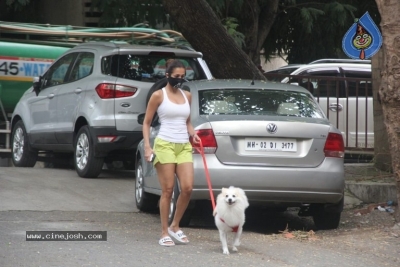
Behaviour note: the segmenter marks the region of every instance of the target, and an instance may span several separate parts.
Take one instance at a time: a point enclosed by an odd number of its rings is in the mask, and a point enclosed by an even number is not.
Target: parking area
[[[138,212],[135,205],[134,176],[134,171],[112,171],[104,170],[98,178],[94,179],[83,179],[78,176],[74,170],[68,169],[46,168],[40,167],[40,163],[34,168],[17,168],[13,167],[5,168],[1,168],[0,177],[1,182],[0,207],[0,211],[14,210],[57,211],[94,211],[117,212]]]
[[[246,222],[239,252],[227,256],[222,254],[218,233],[213,222],[210,203],[200,205],[189,227],[184,229],[190,240],[190,244],[167,248],[159,246],[160,222],[158,213],[148,213],[138,212],[135,206],[134,184],[133,171],[116,171],[104,170],[98,179],[81,179],[74,170],[44,168],[40,167],[30,168],[0,167],[0,266],[132,266],[176,266],[178,260],[181,265],[200,266],[303,266],[367,266],[396,266],[400,259],[397,252],[400,248],[399,240],[393,236],[393,223],[390,214],[377,211],[365,216],[355,216],[353,210],[346,210],[342,215],[342,222],[338,230],[316,231],[311,219],[298,217],[295,211],[277,213],[262,209],[250,208],[246,213]],[[30,242],[26,241],[26,231],[107,231],[107,241],[89,242]]]

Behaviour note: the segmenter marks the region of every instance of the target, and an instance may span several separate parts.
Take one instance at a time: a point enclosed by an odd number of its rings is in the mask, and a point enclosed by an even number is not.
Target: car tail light
[[[100,83],[95,89],[99,96],[103,99],[119,98],[132,96],[136,93],[137,89],[138,88],[128,86],[115,84],[105,83]]]
[[[343,137],[341,134],[333,133],[329,133],[326,141],[324,149],[325,155],[327,157],[334,157],[343,158],[344,156],[344,144]]]
[[[197,130],[196,133],[200,138],[204,149],[204,153],[207,154],[212,154],[216,152],[217,146],[216,140],[212,129],[200,129],[202,130]],[[195,147],[200,148],[200,144],[194,144],[191,138],[191,143],[193,147],[193,153],[198,154],[200,154],[199,153]]]

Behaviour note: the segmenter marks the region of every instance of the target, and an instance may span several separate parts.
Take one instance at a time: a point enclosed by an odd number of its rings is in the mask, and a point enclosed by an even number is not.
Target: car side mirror
[[[34,77],[33,80],[33,89],[36,94],[37,97],[40,91],[41,85],[42,76],[41,78],[41,76],[39,77]]]

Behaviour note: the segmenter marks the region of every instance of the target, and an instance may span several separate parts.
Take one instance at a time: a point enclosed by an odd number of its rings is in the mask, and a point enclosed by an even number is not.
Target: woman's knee
[[[181,191],[180,194],[186,195],[190,195],[192,193],[193,187],[192,185],[186,185],[188,186],[181,187]]]
[[[171,198],[173,193],[173,187],[169,187],[167,188],[163,188],[162,191],[162,197],[164,197]]]

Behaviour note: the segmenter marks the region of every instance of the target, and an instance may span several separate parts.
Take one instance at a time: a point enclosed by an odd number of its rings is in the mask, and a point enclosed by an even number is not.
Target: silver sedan
[[[202,141],[214,195],[218,194],[223,187],[233,186],[241,188],[245,191],[251,205],[270,206],[284,210],[288,207],[300,207],[299,215],[312,216],[317,229],[333,229],[338,227],[343,206],[344,194],[344,147],[342,135],[329,121],[312,95],[305,89],[298,86],[260,81],[240,80],[210,80],[185,83],[183,89],[191,91],[192,96],[191,121]],[[148,211],[156,208],[161,191],[155,168],[144,159],[143,141],[138,145],[136,171],[136,206],[143,211]],[[210,198],[201,154],[194,147],[193,151],[195,177],[192,198],[192,204],[197,200],[206,200]],[[170,218],[174,216],[176,198],[179,194],[179,185],[176,181],[173,198],[171,204]],[[151,128],[150,139],[152,143],[160,127],[156,117]],[[190,205],[180,225],[189,224],[191,209],[194,205]],[[143,115],[138,118],[143,119]]]

